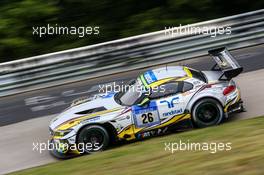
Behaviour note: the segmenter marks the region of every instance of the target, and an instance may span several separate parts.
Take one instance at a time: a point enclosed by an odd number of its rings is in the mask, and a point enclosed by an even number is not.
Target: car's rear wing
[[[229,80],[238,75],[243,71],[243,66],[242,68],[230,53],[225,47],[221,47],[223,48],[218,48],[210,50],[208,52],[212,57],[215,61],[217,63],[213,66],[212,70],[220,70],[224,73],[220,76],[219,80]]]

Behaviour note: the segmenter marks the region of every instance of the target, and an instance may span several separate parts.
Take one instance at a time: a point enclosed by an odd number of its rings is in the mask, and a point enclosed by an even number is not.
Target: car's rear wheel
[[[201,100],[200,100],[193,106],[192,113],[192,119],[195,126],[199,128],[207,127],[219,124],[223,119],[224,117],[223,107],[221,105],[218,101],[210,98],[206,98]]]
[[[109,143],[109,135],[105,128],[101,126],[97,125],[90,125],[83,128],[82,129],[78,135],[77,141],[78,145],[77,145],[80,152],[89,153],[98,152],[103,150],[106,149]]]

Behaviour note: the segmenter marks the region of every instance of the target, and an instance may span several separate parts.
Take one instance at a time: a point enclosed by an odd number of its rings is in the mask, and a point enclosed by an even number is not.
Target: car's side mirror
[[[141,101],[142,102],[137,105],[139,106],[143,106],[149,103],[150,101],[151,100],[147,97],[145,98]]]

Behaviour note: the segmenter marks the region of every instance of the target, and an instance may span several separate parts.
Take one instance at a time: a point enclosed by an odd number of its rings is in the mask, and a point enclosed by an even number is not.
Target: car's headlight
[[[49,129],[50,135],[54,135],[54,132],[51,128],[50,126]]]
[[[59,130],[54,132],[54,136],[58,136],[62,137],[65,136],[70,133],[73,129],[68,129],[66,130]]]

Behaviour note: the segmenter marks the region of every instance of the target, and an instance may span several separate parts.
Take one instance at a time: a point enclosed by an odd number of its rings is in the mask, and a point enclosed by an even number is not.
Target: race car
[[[214,59],[216,63],[210,71],[200,71],[184,66],[168,66],[146,71],[133,80],[129,82],[125,88],[118,92],[111,92],[96,95],[92,98],[86,98],[76,101],[67,109],[51,121],[49,128],[51,136],[51,153],[58,158],[64,158],[71,155],[98,152],[106,149],[109,144],[124,140],[135,140],[162,134],[172,131],[195,127],[200,128],[207,127],[219,124],[233,112],[240,112],[244,110],[239,88],[232,79],[243,71],[243,69],[225,47],[209,50],[209,54]]]

